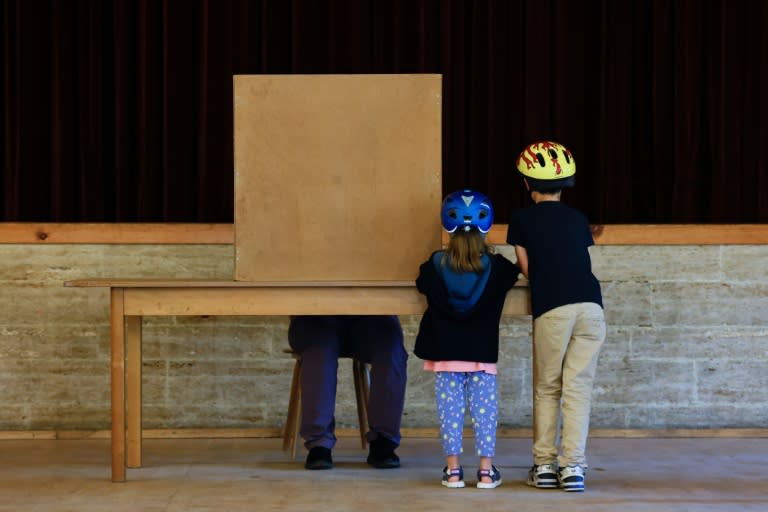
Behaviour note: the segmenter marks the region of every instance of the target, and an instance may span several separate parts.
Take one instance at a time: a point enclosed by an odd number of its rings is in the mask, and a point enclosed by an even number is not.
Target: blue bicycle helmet
[[[443,228],[449,233],[454,233],[460,226],[464,231],[468,231],[473,227],[478,229],[479,233],[485,234],[489,231],[493,223],[493,207],[488,197],[482,193],[467,189],[450,193],[444,200],[441,209],[441,220]]]

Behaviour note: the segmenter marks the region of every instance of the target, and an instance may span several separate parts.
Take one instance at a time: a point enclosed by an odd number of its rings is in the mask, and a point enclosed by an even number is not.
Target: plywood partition
[[[439,210],[441,199],[441,75],[239,75],[234,77],[235,197],[235,279],[239,281],[410,280],[417,276],[418,264],[441,245]]]

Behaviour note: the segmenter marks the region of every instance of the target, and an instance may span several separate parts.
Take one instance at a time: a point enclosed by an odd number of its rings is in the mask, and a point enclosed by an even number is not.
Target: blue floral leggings
[[[448,456],[463,453],[463,430],[466,407],[468,403],[473,427],[477,455],[481,457],[491,457],[495,456],[496,432],[498,413],[498,404],[496,375],[480,372],[435,372],[435,387],[438,417],[440,421],[440,433],[444,454]]]

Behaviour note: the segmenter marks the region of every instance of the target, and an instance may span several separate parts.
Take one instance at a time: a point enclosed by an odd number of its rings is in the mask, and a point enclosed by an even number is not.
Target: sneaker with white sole
[[[453,468],[449,469],[446,465],[443,470],[442,481],[442,485],[448,488],[461,488],[465,487],[464,476],[463,468],[461,466],[457,468]],[[453,477],[458,477],[458,481],[449,481]]]
[[[496,467],[492,465],[491,469],[479,469],[477,472],[477,480],[476,487],[480,489],[492,489],[498,487],[502,482],[501,474]],[[488,482],[483,482],[482,479],[484,478],[488,478],[492,481]]]
[[[585,490],[585,474],[583,468],[577,465],[569,465],[559,469],[558,477],[560,488],[567,492],[580,492]]]
[[[556,489],[558,486],[558,476],[556,466],[553,464],[542,464],[540,465],[533,465],[528,473],[527,485],[538,488],[549,489]]]

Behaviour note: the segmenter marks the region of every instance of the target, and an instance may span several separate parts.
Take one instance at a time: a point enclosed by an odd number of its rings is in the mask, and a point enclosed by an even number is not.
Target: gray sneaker
[[[542,464],[540,465],[533,465],[528,473],[527,485],[538,488],[549,489],[554,489],[558,487],[558,478],[557,469],[554,464]]]

